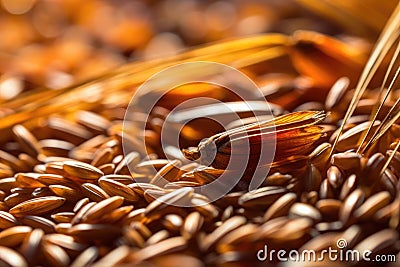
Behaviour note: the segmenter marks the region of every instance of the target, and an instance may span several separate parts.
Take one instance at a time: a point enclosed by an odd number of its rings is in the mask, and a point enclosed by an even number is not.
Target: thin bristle
[[[363,133],[357,152],[362,154],[364,151],[362,148],[364,143],[366,140],[378,116],[378,115],[387,99],[392,91],[394,84],[397,79],[399,75],[400,70],[400,66],[397,70],[394,76],[391,81],[389,86],[383,99],[382,100],[382,95],[385,89],[385,86],[394,65],[397,59],[400,52],[400,41],[399,41],[394,54],[386,71],[385,76],[382,82],[379,92],[377,105],[374,108],[371,114],[370,121],[370,125],[367,130]]]
[[[370,125],[365,133],[357,151],[357,153],[364,153],[365,149],[368,145],[363,148],[362,148],[365,141],[368,136],[368,135],[372,129],[372,126],[375,122],[378,116],[378,115],[382,108],[385,102],[389,96],[398,77],[399,77],[400,71],[400,67],[399,67],[396,72],[391,82],[383,99],[380,103],[378,108],[374,114],[372,120],[370,121]],[[380,133],[381,127],[384,124],[381,124],[371,138],[371,140],[375,138]],[[394,109],[390,111],[388,115],[392,113]],[[393,106],[394,108],[397,104],[397,103]],[[384,121],[384,123],[387,117],[385,117]],[[393,124],[395,121],[394,119]]]
[[[400,3],[399,3],[393,13],[383,31],[364,69],[356,87],[353,97],[340,126],[337,136],[334,141],[330,155],[330,158],[335,150],[337,144],[347,122],[354,112],[358,103],[375,73],[395,41],[397,40],[400,34]]]
[[[381,171],[380,175],[384,175],[383,174],[388,167],[390,163],[393,159],[396,153],[400,147],[400,141],[397,141],[397,143],[395,147],[392,152],[392,153],[387,160]]]
[[[374,134],[374,136],[369,140],[365,146],[365,150],[369,148],[370,146],[378,141],[380,137],[382,137],[390,128],[400,117],[400,99],[398,99],[392,107],[388,113],[382,121],[378,128]]]

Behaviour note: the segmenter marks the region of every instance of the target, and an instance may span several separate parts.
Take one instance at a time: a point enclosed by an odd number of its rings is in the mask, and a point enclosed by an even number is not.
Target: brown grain
[[[94,158],[91,163],[92,166],[98,167],[104,164],[108,163],[113,159],[114,153],[113,149],[111,148],[103,148],[105,149],[98,150],[94,156]]]
[[[89,224],[82,223],[74,225],[68,229],[67,233],[73,237],[77,238],[86,242],[90,242],[94,240],[105,242],[115,239],[120,233],[121,229],[119,229],[115,226],[104,224]]]
[[[342,187],[340,192],[339,199],[343,201],[356,187],[357,186],[356,181],[357,183],[357,176],[353,174],[346,179]]]
[[[201,229],[203,227],[204,219],[202,215],[198,212],[192,212],[187,216],[181,229],[181,235],[185,238],[189,240],[195,236]]]
[[[164,191],[162,188],[156,185],[148,183],[132,183],[127,186],[130,188],[134,191],[139,195],[143,197],[146,190],[153,190]]]
[[[332,186],[334,189],[339,188],[342,184],[344,180],[343,174],[341,172],[339,168],[335,166],[331,166],[327,171],[327,177],[328,181]]]
[[[116,222],[120,220],[124,217],[126,216],[133,210],[134,206],[132,205],[128,206],[125,206],[115,209],[109,213],[104,215],[100,220],[99,223],[110,224],[116,223]]]
[[[96,206],[96,202],[89,202],[85,204],[82,203],[82,207],[78,210],[77,210],[76,214],[72,220],[71,219],[71,223],[72,225],[77,224],[81,222],[83,217],[89,209],[91,209],[95,204]]]
[[[108,198],[110,197],[102,188],[94,184],[90,183],[85,183],[81,185],[83,193],[86,197],[87,196],[90,200],[98,202]]]
[[[155,244],[149,246],[135,253],[134,258],[137,262],[141,262],[145,260],[147,260],[156,256],[159,256],[171,253],[180,251],[186,248],[187,244],[187,242],[184,238],[180,237],[173,237],[159,242]]]
[[[145,242],[147,246],[151,245],[156,244],[164,240],[165,240],[170,237],[170,232],[166,230],[161,230],[155,233],[150,237]]]
[[[97,258],[99,253],[97,248],[93,246],[88,248],[81,253],[79,255],[71,264],[70,267],[83,267],[91,265]]]
[[[124,157],[119,163],[116,167],[114,173],[117,174],[121,174],[126,175],[130,174],[130,170],[134,170],[133,169],[140,161],[140,155],[139,153],[134,151],[135,152],[131,152]]]
[[[150,160],[144,161],[140,163],[135,166],[134,171],[138,173],[144,173],[149,174],[154,173],[154,170],[158,171],[166,165],[169,164],[169,161],[164,159],[152,159],[154,160]]]
[[[144,198],[146,202],[150,203],[163,196],[164,196],[169,193],[168,191],[155,189],[146,189],[143,194],[143,198]]]
[[[75,215],[75,213],[71,212],[59,212],[61,213],[52,214],[51,217],[56,223],[70,223],[73,218]]]
[[[129,256],[131,249],[127,246],[118,246],[120,247],[116,248],[110,252],[97,262],[92,265],[93,267],[112,266],[116,266]]]
[[[366,238],[357,245],[354,249],[360,251],[371,251],[371,253],[375,253],[375,254],[394,245],[398,237],[398,233],[396,230],[392,229],[386,229],[381,231],[380,231]]]
[[[56,233],[52,234],[48,234],[44,237],[44,241],[58,246],[69,251],[70,251],[80,252],[87,248],[87,245],[76,242],[73,237],[67,235],[65,234]]]
[[[15,217],[11,214],[5,211],[0,211],[0,229],[5,229],[14,226],[18,223]]]
[[[182,219],[179,215],[175,214],[167,214],[162,221],[163,226],[172,233],[176,233],[179,232],[183,224],[183,220]]]
[[[323,218],[327,220],[333,220],[337,218],[338,218],[340,207],[341,209],[342,203],[340,200],[334,199],[320,199],[315,205],[315,206],[319,211],[322,215]]]
[[[69,142],[57,139],[43,139],[39,141],[39,144],[41,148],[41,153],[46,156],[51,156],[68,157],[69,151],[73,150],[75,147],[75,145]]]
[[[86,212],[84,214],[81,220],[83,223],[88,222],[95,221],[95,220],[100,218],[104,215],[113,211],[121,206],[124,201],[124,198],[119,196],[115,196],[104,200],[94,205]]]
[[[44,256],[47,261],[51,266],[60,267],[65,267],[69,265],[70,261],[70,259],[68,255],[65,251],[65,250],[58,246],[47,242],[43,242],[42,245],[42,252]]]
[[[65,161],[62,166],[63,170],[68,174],[74,177],[86,180],[90,180],[97,179],[104,175],[104,173],[102,172],[97,168],[89,164],[81,162],[75,161]]]
[[[278,217],[287,215],[291,206],[295,203],[297,197],[296,194],[292,193],[288,193],[282,196],[273,203],[264,214],[264,219],[267,221]]]
[[[63,198],[67,201],[73,202],[74,203],[80,199],[80,195],[79,197],[80,192],[72,188],[66,186],[60,185],[50,185],[49,188],[55,195]]]
[[[354,211],[355,210],[361,205],[364,200],[365,195],[363,191],[359,189],[356,189],[345,199],[343,204],[339,212],[339,218],[343,223],[347,223],[351,216]]]
[[[293,204],[289,211],[289,215],[293,216],[294,217],[303,217],[312,219],[314,222],[318,222],[322,220],[322,216],[319,210],[310,205],[303,203],[296,203],[294,204]]]
[[[42,214],[55,209],[59,207],[64,204],[65,200],[65,198],[49,196],[47,197],[40,197],[25,201],[11,208],[9,212],[15,216],[37,215]]]
[[[39,248],[43,238],[45,234],[43,230],[39,228],[35,228],[37,229],[32,230],[32,232],[26,235],[21,246],[21,252],[28,261],[28,262],[32,262],[36,258],[40,248]]]
[[[34,173],[18,173],[15,175],[16,183],[17,183],[19,187],[26,188],[36,188],[45,187],[46,185],[40,182],[39,177],[40,179],[40,174]]]
[[[247,244],[252,242],[254,234],[256,233],[258,229],[257,225],[253,224],[246,224],[241,226],[227,234],[218,242],[216,246],[216,250],[220,253],[222,253],[239,249],[244,249],[239,247],[244,246],[245,248],[246,244]]]
[[[100,186],[104,191],[110,195],[115,196],[120,196],[124,197],[127,201],[134,202],[138,200],[139,198],[137,194],[131,189],[126,185],[117,181],[103,177],[98,180],[98,182]]]
[[[28,267],[28,264],[24,257],[14,250],[3,246],[0,246],[0,263],[6,265],[4,266],[17,267]]]
[[[246,218],[239,216],[235,216],[222,223],[220,226],[211,233],[205,237],[204,241],[201,244],[201,248],[204,252],[205,251],[212,249],[216,244],[218,242],[226,235],[246,223]]]
[[[30,131],[23,126],[21,125],[17,125],[13,127],[13,132],[16,137],[17,140],[23,150],[28,154],[34,157],[41,153],[41,148],[39,143],[37,140]]]
[[[131,222],[140,221],[144,219],[144,214],[145,208],[140,208],[142,209],[138,209],[134,210],[127,214],[127,216],[123,219],[123,223],[126,225],[129,225]]]
[[[67,179],[61,175],[55,174],[45,173],[37,175],[39,176],[37,180],[41,183],[45,184],[46,185],[52,185],[56,184],[66,186],[73,188],[77,186],[71,181]]]
[[[264,206],[264,207],[273,203],[274,202],[286,193],[289,191],[286,188],[282,187],[275,186],[271,186],[269,187],[265,187],[251,191],[241,196],[238,201],[241,206],[251,208],[255,208],[258,206]]]
[[[26,216],[20,219],[20,221],[25,225],[29,226],[33,228],[37,228],[41,229],[46,233],[52,233],[56,231],[56,224],[50,220],[42,217],[36,216]]]
[[[164,213],[169,212],[166,208],[170,206],[170,207],[174,208],[174,207],[170,205],[185,205],[189,204],[189,201],[192,195],[194,190],[192,188],[186,187],[184,188],[178,189],[174,191],[164,195],[152,202],[147,206],[144,212],[145,216],[151,217],[154,216],[160,216]]]
[[[373,195],[367,199],[365,201],[354,213],[355,217],[362,221],[370,219],[378,210],[384,207],[388,204],[389,204],[391,196],[388,192],[381,192],[374,195]]]
[[[89,198],[82,198],[82,199],[78,201],[75,205],[73,209],[73,212],[76,213],[84,206],[90,202]]]
[[[182,165],[181,161],[177,160],[173,160],[161,168],[157,173],[152,179],[150,182],[151,184],[155,184],[159,186],[162,186],[169,182],[172,182],[179,178],[181,171],[179,167]]]
[[[98,132],[106,132],[107,130],[111,125],[110,121],[109,121],[104,117],[95,113],[87,111],[78,111],[76,115],[77,119],[77,122],[88,128],[93,131]]]
[[[32,228],[28,226],[14,226],[0,232],[0,246],[4,246],[13,247],[18,245],[21,244],[26,235],[32,231]]]

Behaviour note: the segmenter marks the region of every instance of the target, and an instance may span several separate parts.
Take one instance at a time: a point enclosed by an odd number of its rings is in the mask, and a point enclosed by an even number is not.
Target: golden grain
[[[92,180],[97,179],[104,175],[104,173],[102,172],[97,168],[89,164],[81,162],[75,161],[64,161],[62,165],[63,170],[68,174],[74,177],[86,180]]]
[[[64,204],[65,200],[65,198],[49,196],[47,197],[41,197],[28,200],[21,203],[11,208],[9,212],[15,216],[37,215],[42,214],[55,209],[59,207]]]
[[[139,198],[137,194],[131,189],[126,185],[117,181],[103,177],[98,180],[98,182],[100,186],[104,191],[110,195],[115,196],[120,196],[124,197],[126,201],[134,202],[138,200]]]

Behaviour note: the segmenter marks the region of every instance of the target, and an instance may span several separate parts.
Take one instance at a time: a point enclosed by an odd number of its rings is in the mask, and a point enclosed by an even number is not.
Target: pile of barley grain
[[[397,262],[385,264],[400,267],[400,155],[399,151],[400,123],[398,118],[382,127],[381,122],[400,97],[395,81],[399,77],[390,75],[391,66],[385,78],[393,78],[392,91],[371,129],[385,129],[377,141],[357,153],[363,133],[371,126],[369,122],[385,89],[378,91],[384,76],[378,73],[346,122],[342,135],[339,129],[353,97],[359,92],[354,89],[371,47],[363,41],[350,38],[345,42],[313,32],[303,31],[290,36],[271,34],[212,45],[159,61],[141,62],[123,67],[87,84],[59,90],[32,89],[43,86],[55,89],[79,82],[127,61],[130,56],[148,58],[159,52],[175,52],[184,46],[218,40],[228,36],[240,36],[269,30],[290,34],[298,28],[334,33],[344,33],[319,18],[310,17],[290,1],[238,1],[195,1],[188,5],[172,1],[155,1],[131,6],[131,1],[19,1],[33,4],[25,14],[6,14],[11,1],[3,1],[0,25],[3,32],[0,91],[0,256],[0,267],[51,266],[182,266],[254,266],[279,265],[277,258],[263,262],[256,257],[266,244],[269,250],[314,250],[319,257],[327,249],[371,251],[370,259],[377,255],[396,255]],[[145,79],[163,68],[189,59],[214,61],[237,67],[258,83],[263,97],[251,100],[257,111],[265,111],[267,98],[275,116],[323,110],[330,114],[315,123],[311,139],[294,134],[279,139],[277,161],[267,166],[270,170],[259,188],[248,192],[243,177],[238,186],[218,200],[210,203],[208,192],[194,189],[218,179],[225,164],[203,165],[184,158],[179,149],[195,146],[201,141],[224,130],[216,123],[202,119],[203,115],[221,116],[219,106],[203,104],[179,112],[193,115],[193,121],[185,126],[179,121],[166,122],[169,111],[185,100],[196,97],[213,97],[237,108],[236,114],[224,113],[224,118],[239,117],[244,120],[229,120],[229,129],[257,121],[246,103],[220,86],[191,84],[163,96],[149,116],[139,109],[131,116],[135,121],[124,121],[124,115],[133,92]],[[374,40],[397,1],[335,1],[297,1],[335,21],[351,32]],[[162,127],[173,132],[181,126],[180,147],[161,148],[160,136]],[[293,263],[299,266],[376,266],[375,262],[357,262],[331,261],[326,255],[322,262]],[[135,123],[146,124],[145,132],[136,131]],[[397,18],[392,21],[393,37],[398,31]],[[226,18],[234,16],[231,25],[226,24]],[[390,64],[388,59],[381,64],[385,68]],[[125,143],[133,150],[125,153]],[[143,139],[146,143],[145,149],[139,145]],[[157,35],[161,29],[170,33]],[[340,135],[334,149],[335,138]]]
[[[373,254],[395,254],[399,252],[399,202],[398,193],[400,170],[400,155],[397,151],[388,166],[384,166],[393,150],[396,141],[400,136],[400,126],[395,123],[365,157],[355,153],[361,133],[368,127],[368,118],[374,106],[373,91],[362,101],[340,139],[330,164],[329,157],[338,126],[351,93],[336,92],[346,89],[333,87],[325,103],[301,103],[297,110],[308,109],[313,105],[331,111],[331,115],[322,124],[325,136],[313,144],[311,153],[288,159],[271,171],[261,187],[250,192],[234,191],[209,204],[207,194],[195,193],[192,187],[204,184],[218,178],[212,176],[212,168],[204,168],[196,163],[189,163],[184,159],[168,160],[159,158],[154,153],[144,157],[141,151],[123,155],[121,112],[111,110],[98,112],[76,111],[73,119],[53,116],[43,121],[41,125],[28,129],[21,125],[13,126],[13,140],[1,144],[0,165],[0,263],[5,266],[131,266],[136,263],[145,266],[200,266],[206,265],[237,266],[264,264],[257,259],[257,252],[266,245],[271,249],[312,249],[318,252],[329,247],[336,248],[338,240],[343,239],[348,243],[346,249],[371,250]],[[157,143],[158,134],[151,125],[143,136],[128,136],[132,140],[145,138],[149,145]],[[191,204],[195,207],[180,207],[165,203]],[[328,263],[324,264],[346,265],[351,263]],[[155,174],[151,172],[152,167],[159,171]],[[160,118],[156,111],[152,118]],[[169,183],[161,182],[164,177]]]

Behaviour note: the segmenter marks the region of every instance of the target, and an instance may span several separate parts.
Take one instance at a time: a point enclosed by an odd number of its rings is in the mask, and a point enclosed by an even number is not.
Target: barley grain
[[[46,234],[49,233],[54,233],[56,230],[56,224],[48,219],[42,217],[36,216],[26,216],[18,220],[24,225],[26,225],[36,229],[38,228],[43,230]]]
[[[71,264],[70,267],[83,267],[91,265],[97,258],[99,253],[97,248],[93,246],[88,248],[81,253],[79,255]]]
[[[28,267],[28,263],[27,262],[19,253],[12,249],[2,246],[0,246],[0,263],[6,265],[4,266],[17,267]]]
[[[131,189],[126,185],[117,181],[103,177],[98,180],[98,182],[100,186],[104,191],[110,195],[115,196],[120,196],[124,197],[126,201],[134,202],[138,200],[139,198],[137,194]]]
[[[180,251],[186,248],[187,246],[187,242],[184,238],[180,237],[173,237],[159,242],[155,244],[150,245],[143,249],[135,253],[134,258],[137,262],[142,262],[142,261],[150,259],[157,256],[161,256],[167,254]]]
[[[81,222],[85,223],[86,222],[92,222],[111,212],[117,208],[119,208],[122,204],[124,202],[124,198],[119,196],[115,196],[104,200],[94,205],[89,209],[84,214],[81,220]]]
[[[371,219],[374,214],[380,209],[389,204],[390,200],[390,194],[387,192],[381,192],[372,196],[365,200],[365,202],[354,212],[354,216],[361,221]]]
[[[110,197],[102,188],[94,184],[90,183],[85,183],[81,185],[83,193],[86,196],[91,200],[97,202],[99,202]]]
[[[310,205],[302,203],[296,203],[294,204],[293,204],[289,211],[289,215],[293,216],[294,217],[298,217],[303,218],[303,217],[312,219],[314,222],[318,222],[322,220],[322,216],[319,210]]]
[[[42,214],[55,209],[59,207],[64,204],[66,198],[47,196],[49,197],[40,197],[25,201],[11,208],[9,212],[15,216],[22,217],[20,216],[33,215],[37,215]]]
[[[92,180],[97,179],[104,175],[104,173],[102,172],[97,168],[89,164],[81,162],[75,161],[64,161],[62,165],[63,170],[68,174],[74,177],[86,180]]]
[[[272,204],[265,213],[264,216],[265,221],[266,221],[279,217],[287,215],[291,206],[294,204],[297,198],[296,194],[292,193],[288,193],[284,195],[283,195]]]
[[[346,224],[352,215],[353,212],[363,203],[365,195],[363,191],[359,189],[356,189],[345,199],[343,204],[339,212],[339,218],[342,222]]]
[[[14,226],[0,232],[0,246],[14,247],[22,243],[22,242],[28,233],[29,234],[32,230],[32,228],[27,226]]]
[[[70,261],[70,259],[67,253],[60,247],[43,241],[42,246],[42,250],[41,250],[48,263],[52,266],[61,267],[65,267],[69,265]]]
[[[31,263],[36,258],[40,248],[39,248],[43,238],[45,234],[43,230],[39,228],[35,228],[37,229],[32,230],[32,232],[26,235],[21,246],[21,252],[26,259]]]

